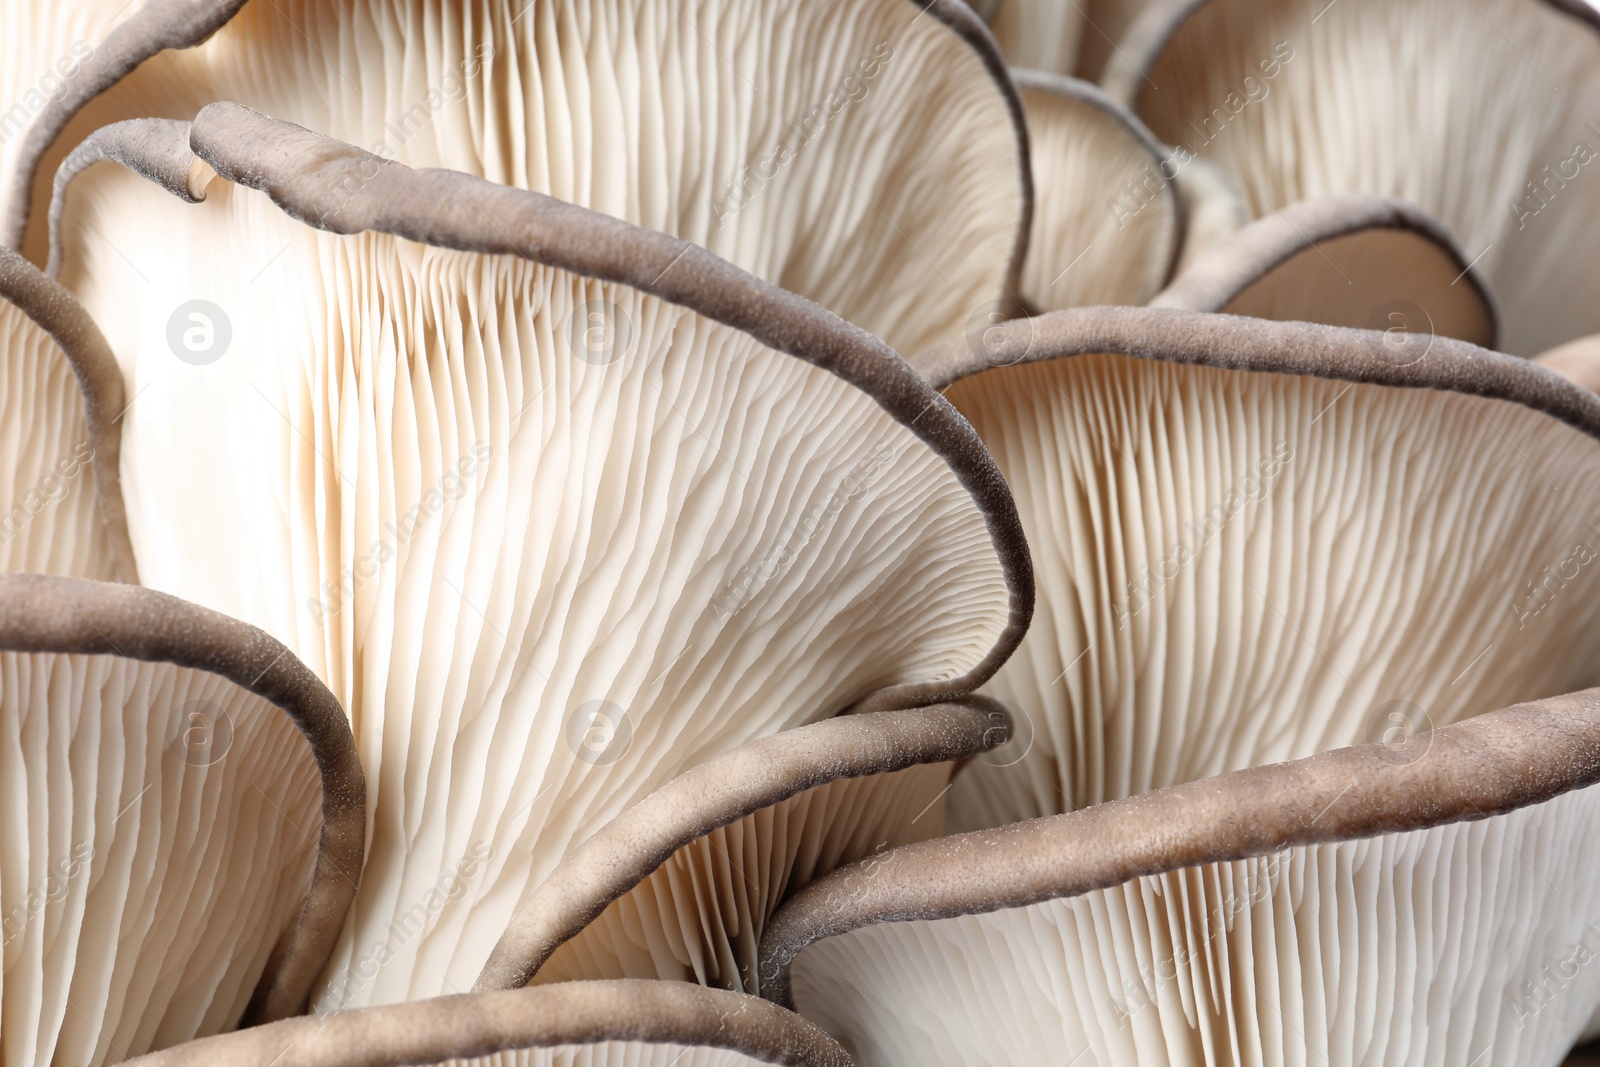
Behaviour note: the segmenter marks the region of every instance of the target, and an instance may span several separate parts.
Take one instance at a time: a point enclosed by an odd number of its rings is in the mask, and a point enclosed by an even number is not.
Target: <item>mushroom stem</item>
[[[143,62],[163,50],[189,48],[204,42],[226,23],[243,5],[246,0],[148,0],[124,22],[114,28],[81,67],[77,76],[66,81],[61,91],[50,99],[27,132],[14,169],[14,196],[0,236],[0,243],[17,250],[24,248],[31,210],[32,192],[43,158],[73,117],[88,103],[128,75]]]
[[[123,378],[107,340],[87,312],[67,290],[41,272],[18,253],[0,247],[0,297],[11,302],[54,339],[67,356],[82,392],[101,522],[113,552],[115,568],[120,581],[138,583],[137,564],[132,547],[120,481],[120,418],[125,409],[125,388]]]

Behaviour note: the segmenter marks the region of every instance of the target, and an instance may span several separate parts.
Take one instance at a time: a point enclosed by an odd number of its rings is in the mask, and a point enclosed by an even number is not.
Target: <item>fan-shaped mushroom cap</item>
[[[1252,223],[1196,261],[1150,304],[1154,305],[1406,333],[1438,334],[1494,348],[1496,329],[1494,302],[1453,240],[1433,219],[1399,200],[1365,196],[1339,196],[1304,201]]]
[[[908,352],[963,332],[971,309],[990,301],[1012,308],[1027,235],[1030,193],[1020,106],[991,39],[961,0],[850,0],[813,4],[711,0],[619,0],[507,5],[444,0],[282,0],[248,6],[204,47],[161,55],[87,109],[50,157],[53,163],[94,128],[134,116],[188,119],[212,101],[233,100],[413,166],[450,168],[552,196],[702,245],[763,278],[809,297]],[[49,190],[40,182],[34,200],[41,223]]]
[[[1545,352],[1534,358],[1534,362],[1591,391],[1600,391],[1600,335],[1591,335],[1567,343]]]
[[[803,890],[775,917],[761,951],[771,986],[872,1064],[1061,1063],[1259,1063],[1558,1064],[1600,1002],[1600,898],[1600,690],[1510,708],[1393,744],[1374,744],[1197,782],[1048,819],[906,846],[832,873]]]
[[[5,39],[16,45],[0,75],[0,98],[7,110],[0,114],[0,242],[15,250],[23,247],[29,212],[29,195],[47,152],[80,109],[152,56],[166,49],[188,48],[204,41],[235,13],[245,0],[76,0],[70,3],[9,2],[0,16],[6,23]]]
[[[473,983],[521,898],[568,850],[655,788],[718,751],[845,710],[918,706],[965,694],[986,679],[1016,644],[1031,612],[1032,580],[1013,503],[975,433],[906,363],[869,335],[687,243],[553,200],[447,171],[414,171],[233,105],[212,105],[197,119],[191,141],[223,178],[190,206],[112,166],[90,167],[73,186],[64,277],[113,330],[112,346],[142,397],[125,422],[126,496],[144,580],[232,610],[283,636],[346,701],[373,783],[369,879],[317,999],[322,1006],[411,998]],[[244,571],[220,547],[249,539],[260,565]],[[213,331],[197,352],[182,345],[188,326]],[[196,256],[175,266],[164,250],[175,241]]]
[[[101,1064],[234,1026],[246,1012],[268,1020],[299,1012],[330,953],[360,878],[364,839],[364,780],[349,727],[333,695],[282,645],[250,626],[151,590],[74,579],[13,574],[0,576],[0,816],[0,923],[4,932],[4,966],[0,976],[0,1053],[7,1063]]]
[[[1036,206],[1022,285],[1023,297],[1037,309],[1048,310],[1091,304],[1144,304],[1169,281],[1183,236],[1183,213],[1175,181],[1181,166],[1127,111],[1089,83],[1037,71],[1014,71],[1025,108],[1030,135]]]
[[[118,467],[120,428],[115,424],[123,407],[123,382],[107,342],[74,298],[16,253],[0,247],[0,358],[4,364],[0,387],[0,501],[8,502],[0,516],[0,572],[43,572],[97,579],[137,577],[121,497]]]
[[[1441,221],[1486,280],[1499,302],[1505,348],[1524,356],[1600,329],[1600,304],[1591,298],[1588,281],[1600,263],[1600,118],[1600,35],[1593,12],[1539,0],[1491,0],[1473,5],[1347,0],[1169,0],[1148,10],[1105,79],[1114,96],[1129,102],[1158,138],[1196,151],[1236,175],[1257,216],[1311,197],[1355,192],[1400,197]]]
[[[522,905],[479,978],[477,989],[490,989],[578,978],[677,978],[757,993],[756,950],[764,924],[785,896],[821,874],[878,850],[938,834],[952,763],[1000,745],[1011,736],[1009,719],[993,702],[974,702],[838,718],[751,742],[681,775],[607,825],[566,858]]]
[[[132,1061],[130,1067],[330,1067],[750,1067],[759,1063],[795,1067],[850,1067],[850,1057],[825,1033],[799,1016],[758,998],[681,983],[626,980],[570,983],[534,989],[449,996],[385,1008],[349,1011],[286,1021],[185,1045]]]
[[[986,366],[958,344],[931,351],[921,365],[984,438],[1015,493],[1039,578],[1039,606],[1026,640],[984,691],[1011,707],[1028,752],[975,761],[957,778],[948,803],[953,825],[966,830],[1061,811],[1245,767],[1378,738],[1396,715],[1416,728],[1600,682],[1600,534],[1585,506],[1600,493],[1600,399],[1525,361],[1452,340],[1160,309],[1083,309],[1012,322],[997,330]]]

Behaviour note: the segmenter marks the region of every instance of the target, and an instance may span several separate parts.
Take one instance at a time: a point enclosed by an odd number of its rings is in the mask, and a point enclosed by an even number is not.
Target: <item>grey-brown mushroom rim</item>
[[[477,980],[475,990],[509,989],[528,983],[559,946],[578,934],[613,902],[641,883],[681,848],[715,830],[807,790],[840,780],[889,773],[917,765],[963,759],[1004,744],[1011,736],[1011,721],[1003,707],[987,698],[969,697],[962,701],[918,709],[879,712],[835,718],[753,741],[713,758],[667,783],[599,830],[565,858],[519,907]]]
[[[756,997],[679,982],[639,980],[573,981],[528,989],[455,995],[380,1007],[309,1016],[195,1041],[128,1061],[129,1067],[388,1067],[419,1067],[513,1051],[616,1041],[723,1049],[780,1067],[851,1067],[846,1051],[818,1027],[787,1010]]]
[[[1003,910],[1081,894],[1181,868],[1266,855],[1288,848],[1418,830],[1507,813],[1600,782],[1600,688],[1518,705],[1409,738],[1402,743],[1364,745],[1196,781],[1060,815],[907,845],[836,870],[797,892],[772,918],[759,948],[763,994],[782,1004],[791,1003],[791,962],[806,945],[876,923],[940,919]]]
[[[1151,77],[1160,56],[1185,22],[1213,0],[1155,0],[1144,8],[1131,24],[1111,56],[1102,75],[1101,84],[1114,99],[1137,112],[1141,98],[1145,92],[1160,92],[1161,88]],[[1600,30],[1600,14],[1584,0],[1529,0],[1560,12],[1583,23],[1592,30]],[[1309,13],[1325,10],[1323,0],[1300,0]]]
[[[137,567],[129,533],[120,479],[121,428],[117,424],[124,410],[125,385],[108,341],[88,313],[69,292],[16,252],[0,247],[0,298],[13,304],[56,342],[66,355],[83,396],[85,424],[91,448],[99,517],[110,547],[117,576],[124,582],[137,582]]]
[[[169,663],[218,675],[284,710],[309,743],[321,778],[323,823],[310,888],[295,927],[275,949],[247,1012],[247,1020],[268,1021],[303,1012],[315,978],[330,957],[357,888],[364,860],[366,807],[365,780],[349,723],[338,701],[322,682],[282,644],[253,626],[189,602],[143,587],[43,575],[0,574],[0,651],[114,656],[144,661]]]
[[[31,211],[32,191],[44,156],[76,114],[92,100],[122,80],[147,59],[165,50],[187,48],[203,43],[237,13],[247,0],[145,0],[126,20],[116,25],[50,99],[28,128],[13,170],[13,199],[0,236],[0,243],[20,251],[24,245]]]
[[[1031,144],[1023,105],[1013,76],[988,25],[965,0],[909,0],[944,24],[969,44],[979,56],[1005,101],[1016,144],[1020,193],[1020,211],[1011,254],[999,299],[1002,308],[1007,315],[1021,314],[1023,306],[1020,288],[1022,270],[1028,254],[1036,198],[1031,160]]]
[[[1151,301],[1151,306],[1184,308],[1203,311],[1219,311],[1249,286],[1294,255],[1336,238],[1369,231],[1390,230],[1414,234],[1440,248],[1457,270],[1455,284],[1466,283],[1474,292],[1489,321],[1490,334],[1487,347],[1494,348],[1499,335],[1499,317],[1495,299],[1454,238],[1442,224],[1409,202],[1396,198],[1356,194],[1310,198],[1253,221],[1195,261],[1174,283]]]
[[[945,388],[970,376],[1009,367],[1092,354],[1112,354],[1165,362],[1253,372],[1308,376],[1355,383],[1454,391],[1470,396],[1510,401],[1544,413],[1596,439],[1600,439],[1600,397],[1526,359],[1488,350],[1464,341],[1425,334],[1391,335],[1376,331],[1165,308],[1139,307],[1093,307],[1069,309],[998,325],[985,334],[986,349],[980,356],[964,344],[941,344],[917,357],[917,367],[936,388]]]
[[[1032,616],[1035,591],[1031,562],[1014,499],[996,464],[969,423],[884,342],[807,299],[758,278],[694,244],[534,192],[506,187],[463,173],[439,169],[413,169],[234,103],[215,103],[201,110],[188,134],[193,152],[227,181],[264,192],[292,218],[337,235],[377,231],[428,245],[481,254],[515,256],[579,275],[632,287],[748,334],[766,346],[820,368],[863,391],[948,464],[983,516],[1009,595],[1008,620],[994,646],[965,674],[940,682],[909,683],[880,690],[853,710],[872,711],[925,706],[963,696],[987,681],[1018,645]],[[171,166],[171,153],[147,138],[156,159],[149,167]]]

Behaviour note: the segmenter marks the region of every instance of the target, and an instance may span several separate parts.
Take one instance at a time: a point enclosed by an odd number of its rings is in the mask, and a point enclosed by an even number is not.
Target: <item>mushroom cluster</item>
[[[1600,299],[1600,15],[1579,0],[0,0],[0,1067],[513,1067],[1384,1065],[1577,1067],[1600,1027]]]

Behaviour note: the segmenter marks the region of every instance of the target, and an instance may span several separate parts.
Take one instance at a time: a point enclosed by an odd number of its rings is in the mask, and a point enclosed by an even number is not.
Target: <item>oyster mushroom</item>
[[[0,349],[5,375],[0,394],[6,438],[0,448],[0,499],[11,503],[0,519],[0,571],[45,572],[95,579],[134,579],[136,571],[121,498],[119,472],[120,430],[116,423],[123,407],[123,383],[105,339],[74,298],[16,253],[0,247]],[[92,489],[79,488],[92,479]]]
[[[1173,787],[1063,815],[903,847],[829,874],[801,891],[776,915],[761,949],[770,991],[845,1041],[864,1062],[889,1065],[988,1062],[1558,1064],[1600,1002],[1600,904],[1594,894],[1600,861],[1600,689],[1509,708],[1391,744],[1372,744]]]
[[[1362,196],[1343,196],[1307,200],[1250,224],[1192,264],[1151,305],[1405,333],[1439,334],[1494,348],[1497,321],[1491,296],[1448,234],[1429,217],[1399,200]]]
[[[918,363],[982,435],[1012,487],[1033,553],[1041,593],[1029,635],[984,691],[1013,709],[1026,753],[971,764],[957,779],[947,803],[953,829],[974,829],[1068,810],[1234,770],[1381,738],[1396,719],[1414,729],[1600,683],[1600,534],[1585,506],[1600,493],[1600,399],[1529,363],[1449,339],[1149,308],[1072,310],[1005,324],[982,362],[959,344],[932,350]]]
[[[62,277],[104,325],[130,384],[152,387],[124,418],[124,491],[143,580],[234,612],[282,636],[345,700],[372,784],[368,880],[315,999],[321,1008],[399,1000],[471,986],[522,899],[577,843],[680,772],[744,742],[847,710],[888,710],[954,699],[985,681],[1019,640],[1031,609],[1031,575],[1010,495],[974,433],[911,369],[871,336],[687,243],[557,201],[448,171],[416,171],[234,105],[213,104],[197,117],[189,142],[218,175],[195,206],[106,163],[86,168],[71,186]],[[198,353],[170,340],[189,313],[214,329]],[[215,546],[249,541],[263,566],[242,571]],[[430,902],[436,877],[472,861],[447,899]],[[199,256],[176,266],[160,247],[178,237]],[[162,277],[162,298],[138,285],[138,274]],[[174,156],[151,149],[148,168],[159,172]],[[209,303],[170,308],[174,291]]]
[[[1184,213],[1176,180],[1181,164],[1124,109],[1090,83],[1037,71],[1014,71],[1029,127],[1036,202],[1021,291],[1035,310],[1050,310],[1093,304],[1144,304],[1169,281],[1183,239]]]
[[[1195,152],[1234,174],[1258,217],[1310,197],[1354,193],[1399,197],[1439,220],[1483,276],[1498,299],[1505,350],[1528,356],[1600,329],[1600,308],[1587,292],[1600,242],[1599,182],[1590,180],[1600,154],[1600,16],[1585,4],[1526,0],[1490,0],[1472,5],[1344,0],[1334,4],[1264,0],[1166,0],[1147,9],[1106,72],[1105,85],[1164,140]]]
[[[681,983],[627,980],[566,983],[535,989],[448,996],[392,1007],[355,1010],[287,1021],[195,1042],[131,1061],[130,1067],[252,1067],[279,1062],[289,1067],[521,1067],[546,1064],[602,1067],[749,1067],[760,1063],[789,1067],[850,1067],[851,1059],[829,1036],[802,1018],[758,998]]]
[[[23,247],[28,217],[29,196],[46,153],[74,116],[96,96],[115,84],[147,59],[165,49],[190,47],[204,41],[242,6],[244,0],[87,0],[68,4],[14,4],[7,7],[8,41],[19,45],[0,72],[0,101],[7,101],[0,122],[0,245],[19,250]]]
[[[938,835],[953,762],[1004,744],[1011,732],[1005,712],[989,702],[976,702],[838,718],[749,743],[686,772],[608,824],[566,858],[523,904],[477,980],[481,990],[574,979],[668,977],[759,993],[756,949],[765,923],[782,898],[825,871],[884,848]]]
[[[1012,311],[1028,228],[1030,189],[1020,106],[991,40],[961,0],[845,0],[841,7],[752,2],[637,0],[603,14],[583,3],[478,5],[390,3],[385,0],[276,0],[246,6],[203,47],[160,55],[88,106],[47,157],[46,173],[93,130],[121,120],[152,116],[187,120],[212,101],[233,100],[414,167],[443,167],[540,192],[699,244],[759,276],[805,295],[908,352],[963,332],[968,309],[990,301]],[[34,185],[35,216],[42,222],[50,190],[43,179]],[[29,252],[43,260],[44,226],[35,224]],[[214,8],[238,7],[236,0],[211,0]]]
[[[255,1019],[274,1019],[301,1012],[319,970],[331,953],[361,876],[365,818],[363,775],[348,724],[335,698],[286,648],[255,628],[152,590],[69,578],[8,574],[0,577],[0,779],[6,786],[0,805],[0,922],[4,929],[4,967],[0,974],[0,1051],[7,1062],[101,1064],[234,1026],[247,1012]]]

